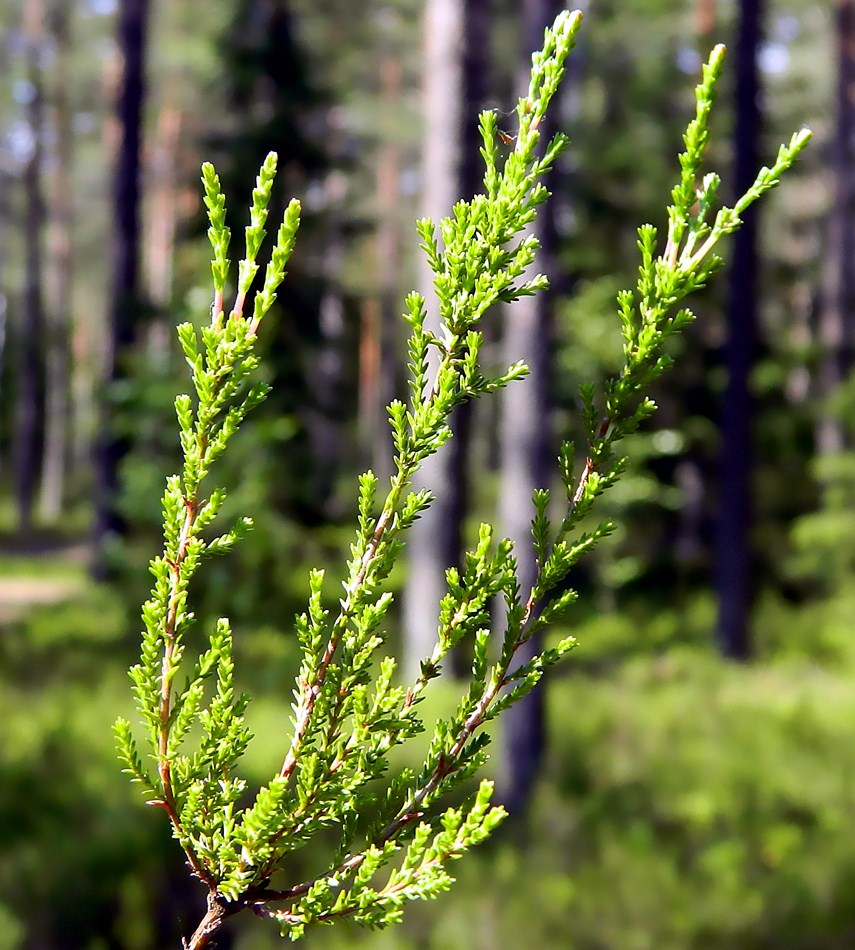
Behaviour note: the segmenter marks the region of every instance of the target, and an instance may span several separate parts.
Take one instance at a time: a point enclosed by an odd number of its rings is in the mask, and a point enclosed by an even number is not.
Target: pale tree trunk
[[[426,0],[423,25],[422,84],[423,117],[422,176],[422,215],[431,218],[437,226],[442,218],[450,214],[459,192],[463,19],[463,0]],[[454,496],[460,485],[456,483],[451,445],[447,445],[427,461],[419,475],[416,488],[428,488],[437,499],[411,531],[408,549],[408,578],[403,600],[404,656],[405,675],[412,676],[418,672],[419,663],[432,652],[436,637],[439,603],[445,592],[445,569],[458,561],[460,545],[460,514]],[[433,289],[433,276],[421,256],[418,286],[427,299],[427,328],[433,332],[438,332],[439,317]]]
[[[721,467],[714,574],[718,601],[717,641],[722,654],[733,659],[746,659],[750,652],[750,616],[754,583],[753,570],[755,563],[750,540],[753,509],[750,484],[753,467],[752,427],[754,406],[750,388],[750,375],[757,357],[759,256],[756,205],[745,213],[743,227],[734,235],[727,314],[727,338],[724,355],[728,379],[721,416]],[[752,185],[758,166],[758,146],[761,123],[759,70],[757,61],[763,17],[763,0],[740,0],[735,57],[734,189],[739,196]]]
[[[71,175],[73,138],[71,125],[72,111],[69,94],[70,19],[73,7],[63,2],[55,2],[51,11],[50,28],[56,51],[52,92],[54,133],[56,142],[51,185],[51,219],[49,223],[49,263],[48,276],[49,306],[47,311],[46,368],[46,408],[39,507],[40,516],[47,523],[56,522],[63,509],[70,443],[70,329],[72,318],[73,258],[72,242],[73,210]]]
[[[31,528],[39,471],[44,413],[44,384],[42,352],[44,329],[43,272],[43,241],[45,218],[42,175],[43,163],[44,89],[40,54],[44,41],[44,11],[41,0],[27,0],[23,9],[28,81],[30,85],[30,98],[27,108],[27,122],[31,139],[31,147],[23,172],[25,202],[24,223],[25,272],[23,298],[23,321],[17,336],[17,383],[14,446],[15,492],[19,527],[23,532]]]
[[[499,524],[502,535],[512,540],[518,564],[519,585],[524,599],[536,580],[536,559],[531,536],[532,496],[536,489],[549,487],[554,452],[550,387],[552,372],[554,291],[549,290],[532,297],[523,297],[506,310],[503,363],[509,365],[522,357],[531,371],[528,377],[511,385],[502,395],[500,492],[499,497]],[[526,801],[541,764],[545,742],[544,701],[542,686],[537,687],[503,715],[503,752],[499,794],[511,813],[518,812]],[[531,51],[541,46],[544,28],[553,20],[557,7],[555,0],[523,0],[522,11],[525,46],[521,72],[527,85]],[[551,277],[556,273],[554,220],[550,203],[541,207],[535,228],[542,245],[532,269]],[[542,640],[535,635],[518,654],[522,664],[542,650]],[[555,123],[546,121],[540,126],[544,142],[549,140]]]
[[[345,453],[345,434],[343,430],[342,380],[344,367],[345,310],[341,287],[341,274],[344,257],[344,240],[342,232],[342,213],[346,186],[344,174],[339,168],[334,167],[325,173],[324,260],[324,288],[319,303],[318,324],[320,340],[313,372],[309,376],[313,408],[307,415],[307,427],[313,446],[315,482],[313,494],[321,505],[327,507],[329,517],[335,516],[329,507],[335,500],[335,484]],[[334,108],[327,112],[327,153],[334,166],[341,160],[341,111]]]
[[[108,544],[125,529],[118,507],[119,467],[128,449],[127,438],[116,432],[110,399],[116,383],[126,374],[124,363],[133,340],[136,318],[140,303],[140,175],[143,111],[145,87],[145,60],[148,6],[147,0],[120,0],[118,21],[118,43],[121,59],[119,88],[116,106],[117,144],[112,203],[114,231],[112,237],[113,267],[107,318],[101,400],[100,424],[95,447],[95,522],[94,527],[95,561],[92,571],[101,578],[108,574]]]
[[[715,26],[716,12],[716,0],[696,0],[695,15],[695,31],[701,43],[705,45],[706,41],[711,35]]]
[[[855,1],[838,0],[836,12],[836,32],[838,65],[835,126],[830,155],[832,186],[832,201],[827,217],[817,328],[820,356],[817,385],[819,395],[826,399],[834,393],[852,371],[855,342]],[[840,417],[827,409],[821,414],[816,431],[817,450],[823,455],[833,454],[845,448],[845,430]]]
[[[382,404],[380,363],[381,357],[381,332],[382,320],[380,299],[378,295],[366,295],[360,302],[359,376],[358,389],[358,400],[359,464],[361,468],[370,467],[384,483],[388,480],[390,466],[385,436],[387,431],[381,418],[381,408]]]
[[[395,140],[382,143],[378,154],[376,186],[378,223],[374,246],[377,295],[367,298],[363,304],[360,356],[360,387],[359,426],[364,463],[369,464],[382,483],[387,482],[392,472],[391,446],[386,407],[395,395],[395,369],[399,353],[400,273],[401,269],[400,232],[396,213],[399,200],[399,182],[401,167],[401,148]],[[384,52],[379,63],[381,102],[391,108],[400,97],[402,78],[400,57]]]
[[[104,414],[101,410],[104,370],[107,360],[106,314],[93,315],[82,309],[73,311],[70,332],[71,368],[70,377],[71,404],[70,441],[70,469],[74,472],[91,472],[96,479],[99,427],[104,423]],[[116,50],[103,62],[101,83],[103,101],[115,104],[118,100],[123,71],[120,50]],[[115,168],[122,131],[115,108],[106,115],[102,130],[101,145],[106,167]],[[105,249],[105,255],[112,250],[114,222],[110,219],[109,248]],[[112,271],[107,269],[107,281],[112,277]],[[110,290],[108,285],[105,289],[108,302]]]
[[[178,187],[177,164],[183,118],[181,108],[167,101],[161,108],[148,162],[147,175],[150,191],[144,252],[147,297],[155,307],[164,309],[169,307],[172,298],[174,249],[178,218]]]
[[[168,315],[173,293],[173,263],[180,204],[178,198],[179,181],[177,167],[183,117],[181,108],[167,100],[161,108],[148,157],[145,175],[149,195],[146,204],[143,250],[143,262],[146,300],[157,315],[147,328],[147,340],[149,355],[156,365],[163,365],[168,358],[172,337],[173,322]]]
[[[483,188],[484,165],[481,151],[482,145],[478,117],[488,98],[490,70],[491,0],[464,0],[462,72],[461,83],[462,109],[458,118],[460,143],[458,197],[469,200]],[[471,509],[472,486],[471,481],[474,420],[479,407],[476,403],[467,403],[457,408],[451,419],[453,438],[444,448],[447,453],[448,478],[452,488],[448,501],[446,516],[447,536],[445,556],[450,566],[460,567],[464,556],[464,526]],[[466,675],[467,652],[465,648],[452,653],[450,660],[451,671],[459,675]],[[487,319],[481,329],[485,337],[485,350],[498,339],[498,329],[492,319]],[[484,430],[490,432],[490,424],[496,419],[484,418]],[[487,406],[497,403],[488,399]]]

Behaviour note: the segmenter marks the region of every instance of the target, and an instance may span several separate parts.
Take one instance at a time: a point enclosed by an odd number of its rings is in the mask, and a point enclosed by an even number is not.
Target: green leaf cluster
[[[490,804],[492,784],[486,781],[461,809],[437,808],[446,793],[474,775],[487,759],[488,736],[481,728],[531,690],[576,644],[572,636],[522,662],[520,649],[575,599],[565,582],[573,565],[613,529],[608,522],[588,530],[581,525],[599,497],[625,469],[614,447],[655,409],[646,388],[670,363],[664,346],[691,318],[678,304],[720,265],[712,253],[719,239],[737,227],[742,210],[776,182],[807,141],[807,133],[796,136],[733,209],[723,208],[707,223],[719,183],[714,174],[696,186],[723,49],[715,50],[697,92],[697,115],[687,131],[665,249],[657,254],[657,232],[651,225],[639,229],[641,261],[637,286],[617,298],[624,339],[624,366],[597,399],[593,384],[582,388],[587,445],[580,465],[570,444],[563,447],[559,463],[565,494],[563,517],[552,525],[548,490],[534,494],[532,528],[538,571],[531,590],[520,589],[513,546],[485,524],[460,570],[449,570],[435,647],[412,684],[398,683],[394,658],[384,654],[385,621],[392,599],[386,582],[403,549],[406,531],[431,503],[430,493],[411,490],[415,471],[450,438],[449,416],[458,405],[509,385],[528,371],[520,362],[497,374],[483,367],[481,321],[494,304],[510,302],[546,287],[544,275],[529,276],[539,245],[529,227],[548,195],[542,179],[568,141],[560,134],[541,144],[539,127],[564,72],[582,15],[565,11],[545,33],[543,49],[533,56],[530,87],[517,106],[519,129],[510,153],[502,158],[495,112],[484,112],[480,120],[485,189],[438,224],[421,220],[417,230],[432,270],[442,323],[435,334],[425,325],[425,299],[415,292],[407,298],[405,318],[409,324],[409,397],[388,407],[396,464],[388,487],[369,471],[359,479],[358,527],[337,604],[320,569],[310,573],[308,608],[294,623],[302,659],[294,690],[291,734],[278,771],[253,798],[233,769],[250,739],[244,720],[247,698],[235,693],[230,624],[221,618],[193,663],[184,657],[194,618],[188,604],[190,583],[204,556],[228,550],[252,524],[246,517],[218,536],[207,535],[226,497],[220,488],[206,489],[210,471],[247,415],[267,394],[254,378],[256,333],[285,273],[299,221],[299,204],[288,205],[252,312],[245,312],[263,239],[277,159],[269,155],[258,176],[232,310],[222,308],[230,271],[224,199],[212,166],[203,167],[214,289],[211,323],[199,333],[189,324],[178,329],[195,392],[175,400],[184,466],[169,480],[163,497],[164,549],[150,566],[156,583],[144,607],[141,658],[130,672],[154,770],[140,757],[129,722],[118,720],[115,733],[126,770],[147,792],[149,803],[165,810],[194,872],[209,888],[209,911],[188,946],[203,947],[225,918],[246,907],[275,918],[286,936],[298,940],[308,924],[348,917],[374,928],[395,924],[407,901],[435,897],[452,882],[446,865],[490,834],[505,815]],[[441,675],[448,651],[465,639],[472,646],[469,685],[452,714],[435,722],[422,766],[388,777],[390,752],[426,729],[417,709],[431,680]],[[328,866],[308,880],[280,882],[289,870],[289,856],[319,836],[334,843]]]
[[[227,277],[230,234],[225,222],[225,201],[212,166],[202,167],[213,254],[212,272],[215,289],[211,323],[200,332],[189,322],[178,327],[179,342],[191,371],[194,395],[182,394],[174,400],[183,460],[182,472],[169,478],[162,498],[164,549],[149,565],[155,584],[141,612],[144,625],[140,661],[130,671],[137,707],[158,767],[155,775],[145,768],[128,722],[119,718],[114,728],[121,759],[133,780],[143,785],[152,804],[165,809],[195,873],[209,884],[221,878],[233,862],[234,808],[245,784],[229,774],[250,738],[242,718],[249,698],[235,694],[233,682],[232,635],[227,619],[220,619],[180,688],[176,684],[184,663],[185,637],[196,619],[187,604],[190,584],[204,557],[227,551],[253,526],[250,518],[242,517],[223,533],[209,538],[207,531],[215,521],[227,496],[221,487],[205,493],[203,482],[246,416],[267,394],[267,386],[252,379],[258,363],[254,350],[257,327],[275,298],[299,223],[299,203],[292,202],[285,213],[251,320],[244,317],[244,301],[257,270],[255,260],[265,235],[264,226],[277,158],[271,154],[260,172],[247,233],[247,254],[241,269],[235,303],[227,317],[222,309]],[[194,725],[202,734],[192,754],[181,751]],[[216,680],[216,689],[206,703],[208,680]]]

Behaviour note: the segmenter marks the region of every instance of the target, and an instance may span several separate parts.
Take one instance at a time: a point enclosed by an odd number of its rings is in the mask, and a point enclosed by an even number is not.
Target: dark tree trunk
[[[0,399],[9,400],[12,390],[9,384],[9,369],[7,355],[9,305],[9,298],[6,268],[10,223],[9,191],[12,177],[0,168]],[[5,456],[6,445],[0,445],[0,470],[5,469],[7,460]]]
[[[113,266],[107,317],[100,420],[95,449],[95,520],[94,531],[95,555],[94,574],[103,577],[108,571],[106,548],[110,540],[123,532],[124,524],[118,507],[119,467],[128,449],[128,439],[116,430],[111,398],[115,385],[126,373],[125,360],[133,339],[140,303],[140,184],[143,111],[145,95],[145,66],[148,8],[148,0],[121,0],[118,15],[118,45],[121,58],[120,79],[116,109],[118,137],[113,187]]]
[[[483,190],[484,165],[480,150],[482,144],[478,121],[478,115],[486,106],[490,91],[490,61],[491,11],[493,0],[465,0],[463,13],[462,96],[461,126],[460,131],[461,152],[459,169],[460,183],[460,196],[468,200],[476,193]]]
[[[851,0],[838,0],[836,15],[838,62],[835,127],[830,153],[830,162],[833,185],[833,200],[827,217],[817,332],[821,353],[818,371],[817,390],[826,399],[836,391],[852,371],[855,342],[855,3]],[[822,413],[817,426],[816,439],[818,453],[826,455],[845,448],[845,428],[840,417],[827,410]]]
[[[676,515],[674,550],[675,565],[679,577],[686,580],[700,570],[706,575],[709,555],[709,546],[706,535],[708,524],[706,502],[716,478],[715,466],[710,464],[698,451],[690,449],[680,459],[674,471],[674,483],[680,493],[680,503]],[[694,24],[696,46],[701,60],[705,60],[714,41],[713,34],[716,24],[716,0],[696,0]],[[706,351],[706,344],[701,335],[699,326],[696,322],[688,328],[687,336],[691,335],[689,346],[694,353],[701,354]],[[693,400],[688,399],[686,407],[690,413]]]
[[[513,541],[518,564],[519,585],[524,599],[536,580],[535,556],[531,536],[532,496],[535,489],[548,487],[551,478],[553,449],[551,382],[552,370],[554,290],[523,298],[506,311],[504,360],[508,365],[522,357],[532,373],[503,392],[501,431],[501,476],[499,506],[499,522],[502,534]],[[524,806],[541,765],[545,744],[544,696],[541,684],[503,715],[503,763],[499,796],[512,814]],[[531,51],[540,47],[545,27],[553,20],[557,7],[555,0],[524,0],[522,6],[524,45],[522,74],[527,85]],[[550,276],[555,274],[555,228],[551,202],[540,209],[536,230],[541,244],[535,270]],[[533,637],[519,655],[520,662],[526,662],[543,648],[539,637]],[[541,124],[542,142],[547,142],[554,130],[554,121]]]
[[[8,263],[11,216],[10,192],[12,180],[8,164],[8,143],[0,143],[0,397],[8,404],[11,400],[12,391],[9,386],[7,352],[9,300],[9,276],[7,272]],[[11,72],[10,65],[10,30],[0,34],[0,75],[9,76]],[[6,458],[0,454],[0,470],[6,467]],[[5,452],[6,446],[0,444],[0,452]]]
[[[44,416],[44,372],[42,351],[44,332],[43,272],[43,243],[45,216],[42,175],[43,164],[44,89],[40,54],[44,39],[44,10],[40,0],[28,0],[24,8],[27,66],[31,95],[27,109],[27,122],[31,138],[31,149],[23,171],[25,202],[24,226],[25,270],[23,297],[23,321],[18,335],[17,392],[13,447],[15,492],[19,527],[23,532],[31,528],[39,474]]]
[[[715,561],[715,578],[718,601],[717,640],[722,654],[733,659],[746,659],[750,652],[750,613],[752,604],[754,559],[751,548],[752,503],[751,498],[753,401],[750,390],[750,373],[757,357],[758,319],[758,276],[757,215],[754,206],[744,216],[744,224],[734,238],[727,315],[727,339],[724,356],[728,379],[724,397],[721,421],[721,469]],[[738,196],[751,186],[758,168],[758,147],[761,119],[759,71],[757,62],[763,11],[762,0],[740,0],[736,45],[734,87],[735,91],[734,187]]]

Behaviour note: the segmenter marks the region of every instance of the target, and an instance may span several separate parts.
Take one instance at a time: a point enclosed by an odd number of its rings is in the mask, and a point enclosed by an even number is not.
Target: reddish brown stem
[[[207,903],[207,911],[199,925],[189,940],[184,940],[184,950],[203,950],[210,945],[211,941],[221,929],[227,918],[238,912],[244,906],[239,903],[228,903],[215,892],[211,891],[208,896]]]
[[[327,670],[337,649],[339,636],[349,616],[353,597],[363,583],[374,558],[396,510],[398,499],[409,479],[409,472],[405,471],[401,475],[392,490],[361,560],[360,567],[353,581],[349,586],[338,617],[333,627],[314,681],[310,684],[301,683],[300,709],[294,735],[287,755],[280,771],[280,777],[287,779],[292,775],[298,761],[300,748],[311,719],[316,701],[325,680]]]

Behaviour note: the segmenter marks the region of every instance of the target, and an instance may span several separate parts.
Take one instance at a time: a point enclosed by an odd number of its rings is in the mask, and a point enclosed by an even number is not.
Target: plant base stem
[[[226,902],[222,896],[214,892],[210,892],[207,901],[208,910],[196,930],[188,941],[184,940],[184,950],[203,950],[209,946],[212,939],[222,927],[227,918],[237,912],[239,905],[233,905]]]

